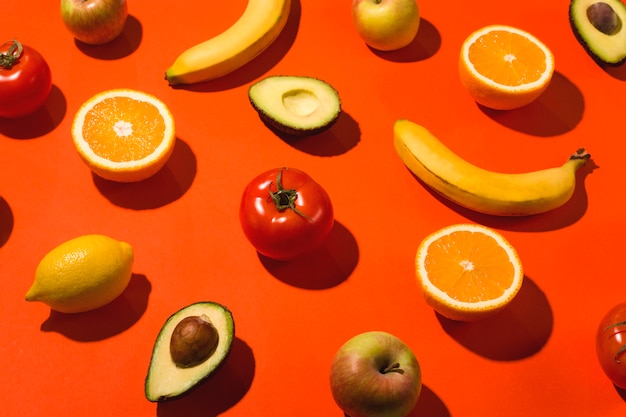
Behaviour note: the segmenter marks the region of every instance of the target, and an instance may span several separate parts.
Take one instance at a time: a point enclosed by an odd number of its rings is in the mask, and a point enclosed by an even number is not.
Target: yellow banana
[[[397,120],[394,125],[394,145],[397,153],[409,170],[428,186],[457,204],[481,213],[505,216],[522,216],[542,213],[556,208],[566,203],[572,196],[576,183],[576,172],[591,156],[583,149],[579,149],[561,166],[531,172],[510,174],[490,171],[476,166],[455,154],[425,128],[408,120]]]
[[[239,68],[253,59],[266,49],[278,36],[286,24],[291,6],[291,0],[249,0],[248,5],[239,19],[230,27],[221,33],[184,51],[166,72],[165,77],[170,85],[196,83],[217,78],[227,74]]]

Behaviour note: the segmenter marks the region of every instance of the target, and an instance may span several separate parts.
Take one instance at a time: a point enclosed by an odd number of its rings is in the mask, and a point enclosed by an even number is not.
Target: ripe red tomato
[[[258,252],[270,258],[280,260],[290,260],[311,251],[320,245],[328,235],[334,223],[334,212],[329,196],[326,191],[305,172],[291,168],[276,168],[263,173],[252,180],[244,190],[240,207],[240,222],[244,233],[250,242]]]
[[[42,55],[33,48],[23,45],[18,40],[12,40],[0,46],[0,117],[9,118],[16,118],[25,116],[32,113],[44,104],[51,90],[52,81],[50,68]]]
[[[626,302],[617,305],[607,312],[600,322],[597,330],[596,339],[596,349],[598,358],[602,369],[609,379],[619,388],[626,389]]]

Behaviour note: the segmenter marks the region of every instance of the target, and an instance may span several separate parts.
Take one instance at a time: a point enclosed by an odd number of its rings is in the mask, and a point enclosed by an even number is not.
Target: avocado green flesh
[[[577,39],[593,59],[601,63],[612,65],[618,65],[624,62],[626,58],[626,31],[624,27],[626,23],[626,6],[619,0],[571,0],[569,11],[570,24]],[[610,7],[615,13],[614,18],[616,18],[618,30],[613,33],[605,33],[596,27],[590,20],[590,7],[598,4],[595,3],[604,3]]]
[[[188,306],[175,313],[166,321],[158,335],[155,342],[148,372],[145,382],[145,397],[152,402],[161,401],[176,398],[188,392],[213,374],[222,364],[227,357],[234,338],[234,323],[231,312],[220,304],[212,302],[200,302]],[[200,364],[189,368],[180,368],[173,362],[170,352],[170,342],[171,336],[176,326],[180,321],[189,316],[200,316],[205,314],[218,332],[218,344],[210,357]]]
[[[301,76],[270,76],[252,85],[249,90],[249,98],[252,105],[264,122],[269,126],[284,133],[295,135],[311,135],[320,133],[329,128],[335,123],[341,112],[341,103],[338,93],[330,84],[317,78]]]

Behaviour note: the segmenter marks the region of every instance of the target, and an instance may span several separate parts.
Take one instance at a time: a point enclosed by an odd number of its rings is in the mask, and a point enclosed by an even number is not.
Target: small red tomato
[[[601,320],[597,330],[596,339],[596,351],[602,369],[609,379],[619,388],[626,389],[626,302],[617,305],[607,312]]]
[[[319,246],[328,235],[334,223],[334,212],[329,196],[326,191],[305,172],[291,168],[276,168],[263,173],[252,180],[244,190],[240,207],[240,222],[244,233],[250,242],[259,253],[273,259],[282,260],[290,260],[311,251]]]
[[[23,45],[18,40],[13,40],[0,45],[0,117],[9,118],[16,118],[25,116],[32,113],[44,104],[51,90],[52,81],[50,68],[40,53],[30,47]]]

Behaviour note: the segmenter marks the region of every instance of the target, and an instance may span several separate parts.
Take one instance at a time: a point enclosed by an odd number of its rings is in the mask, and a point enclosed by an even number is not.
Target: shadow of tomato
[[[359,257],[359,252],[356,240],[350,231],[343,225],[336,220],[330,233],[325,242],[317,250],[291,261],[280,261],[271,259],[259,254],[259,259],[268,272],[278,279],[292,286],[315,290],[330,288],[338,285],[350,276],[358,263]]]
[[[53,131],[62,121],[66,115],[67,107],[66,97],[63,93],[57,86],[53,84],[50,93],[43,106],[32,113],[23,117],[14,119],[8,119],[0,118],[0,133],[13,139],[32,139],[41,137]]]
[[[151,284],[143,274],[133,274],[128,286],[122,294],[110,303],[100,308],[82,313],[67,314],[51,310],[50,315],[46,321],[42,323],[41,330],[45,332],[56,332],[76,341],[91,342],[107,339],[128,329],[138,321],[146,310],[151,289]]]
[[[13,212],[10,206],[7,201],[0,196],[0,247],[4,246],[8,242],[9,238],[12,233],[14,225],[14,219]]]
[[[165,166],[153,176],[145,180],[132,183],[120,183],[103,179],[93,173],[93,181],[98,189],[109,201],[118,206],[136,210],[143,210],[156,208],[167,205],[180,198],[191,186],[196,175],[197,163],[195,155],[187,143],[177,138],[173,152]]]
[[[540,351],[547,342],[552,332],[553,326],[553,312],[545,295],[531,279],[525,277],[521,288],[517,295],[505,309],[493,317],[475,322],[461,322],[451,320],[437,314],[437,318],[445,332],[466,348],[482,356],[493,360],[504,361],[510,361],[522,359],[533,355]]]
[[[254,379],[256,363],[252,349],[241,339],[235,337],[229,355],[222,367],[213,375],[192,390],[179,398],[161,402],[157,406],[157,417],[177,417],[181,416],[192,417],[214,417],[223,413],[235,405],[243,398],[250,388]]]

